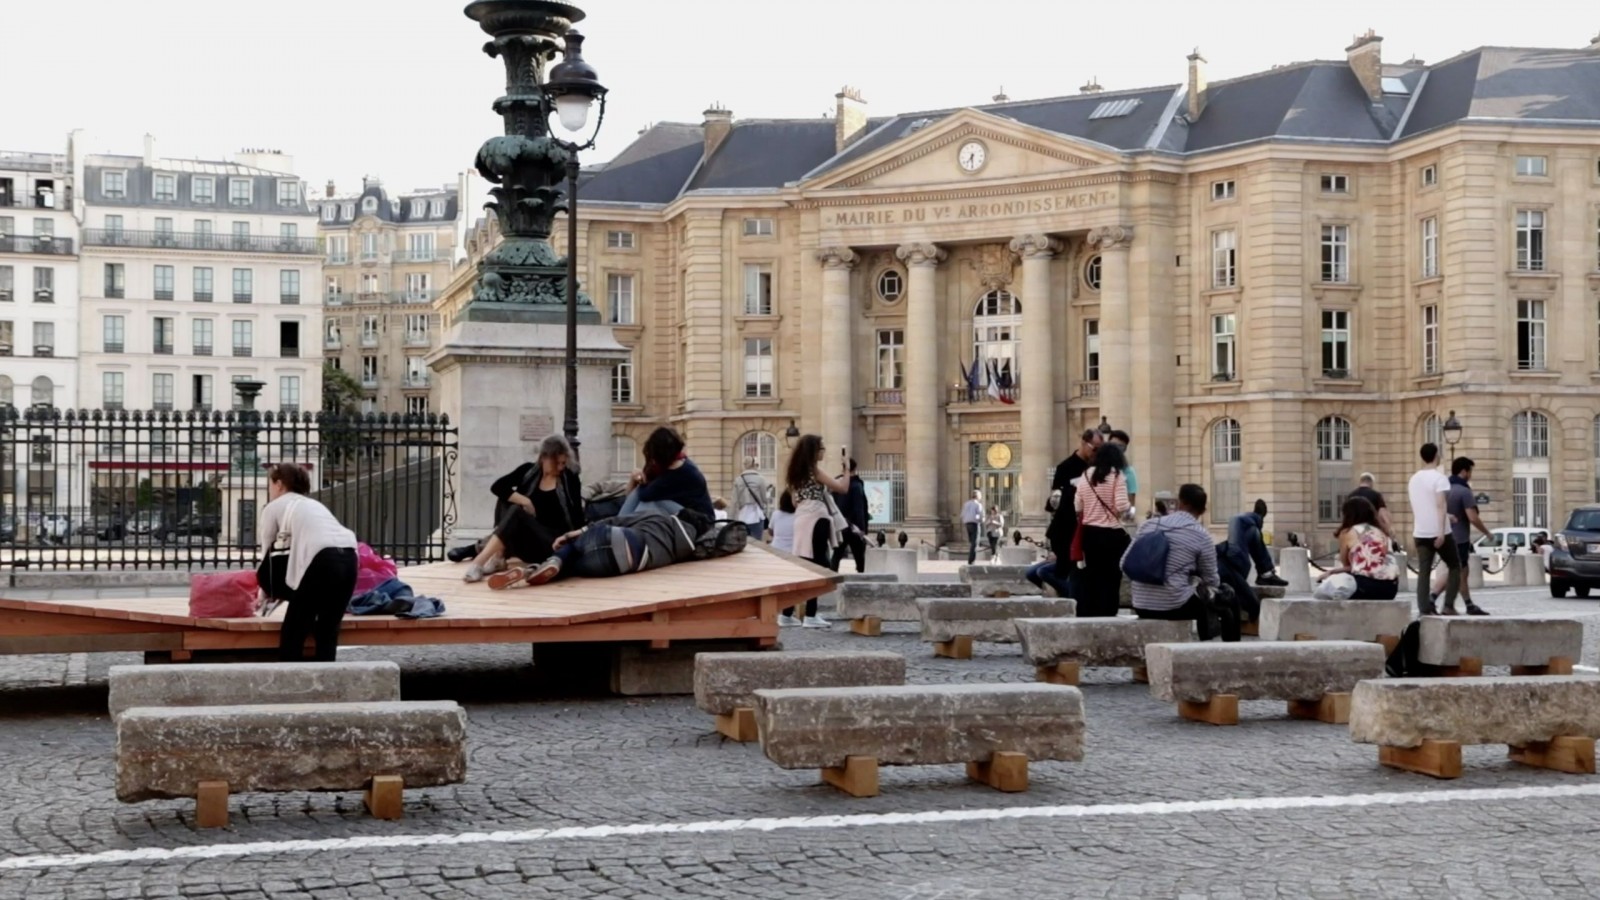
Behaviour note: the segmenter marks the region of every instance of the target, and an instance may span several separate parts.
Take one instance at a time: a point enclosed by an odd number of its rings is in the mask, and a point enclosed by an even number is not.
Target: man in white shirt
[[[1453,614],[1460,585],[1460,565],[1449,530],[1446,506],[1451,485],[1447,476],[1437,468],[1439,453],[1438,446],[1430,442],[1423,445],[1420,452],[1424,467],[1413,475],[1407,488],[1414,521],[1413,535],[1418,561],[1418,608],[1420,616],[1437,614],[1430,592],[1432,567],[1436,556],[1448,569],[1444,599],[1445,614]]]
[[[980,523],[983,518],[983,510],[980,492],[975,490],[971,494],[970,499],[962,506],[961,519],[969,541],[969,548],[968,565],[973,565],[975,562]]]

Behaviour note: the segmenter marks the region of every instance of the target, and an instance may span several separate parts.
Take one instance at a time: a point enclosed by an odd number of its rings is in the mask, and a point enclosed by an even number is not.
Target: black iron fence
[[[0,565],[32,569],[164,569],[253,567],[260,557],[259,512],[268,500],[266,467],[277,462],[295,462],[310,470],[314,496],[375,550],[407,565],[440,559],[457,517],[452,482],[458,455],[457,431],[444,416],[262,412],[247,408],[229,411],[143,412],[0,407]]]
[[[142,248],[232,251],[263,253],[320,254],[322,250],[318,238],[285,236],[221,234],[210,232],[129,231],[118,229],[85,229],[83,243],[87,246],[121,246]]]

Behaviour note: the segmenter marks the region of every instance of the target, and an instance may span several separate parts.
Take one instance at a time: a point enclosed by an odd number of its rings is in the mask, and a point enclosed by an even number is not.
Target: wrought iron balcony
[[[196,343],[193,348],[193,355],[200,356],[209,356],[213,355],[213,345],[206,343],[204,344]]]
[[[193,295],[194,302],[213,302],[213,291],[202,291],[196,290]]]
[[[403,387],[407,389],[425,389],[429,386],[430,380],[428,374],[412,374],[406,376],[403,381]]]
[[[370,348],[379,346],[379,336],[375,333],[365,332],[361,335],[360,342],[362,347]]]
[[[319,239],[279,236],[219,235],[212,233],[86,229],[84,240],[86,246],[122,246],[144,248],[317,255],[322,253]]]
[[[342,338],[330,336],[325,338],[325,342],[324,343],[325,349],[336,350],[342,349]]]
[[[300,303],[300,294],[297,292],[293,293],[280,293],[280,303],[288,305],[296,305]]]
[[[0,194],[0,207],[14,207],[51,210],[64,209],[63,202],[52,193],[47,195],[34,194],[30,195]]]
[[[341,293],[326,293],[324,301],[325,305],[330,306],[341,306],[345,304],[345,296]]]
[[[426,332],[406,332],[404,339],[405,346],[425,347],[430,344],[430,335]]]
[[[421,250],[397,249],[392,251],[391,258],[392,262],[401,262],[424,263],[433,262],[437,255],[433,250]]]
[[[72,255],[74,251],[73,239],[69,237],[43,236],[12,236],[0,236],[0,252],[45,254],[54,255]]]

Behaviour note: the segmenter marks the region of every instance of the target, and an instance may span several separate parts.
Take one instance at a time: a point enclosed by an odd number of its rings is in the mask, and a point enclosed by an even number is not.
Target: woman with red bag
[[[268,597],[289,602],[280,634],[280,658],[285,661],[303,661],[306,636],[314,637],[316,661],[335,661],[341,622],[353,592],[358,572],[357,539],[323,504],[309,497],[310,480],[305,468],[283,462],[269,469],[268,494],[270,499],[262,511],[258,531],[260,544],[268,549],[257,574],[262,590]]]

